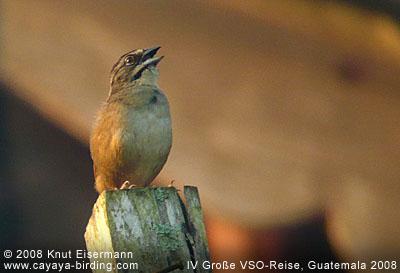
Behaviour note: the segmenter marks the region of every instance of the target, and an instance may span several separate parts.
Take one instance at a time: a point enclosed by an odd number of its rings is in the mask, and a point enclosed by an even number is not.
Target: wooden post
[[[203,267],[203,262],[210,261],[204,222],[197,188],[192,186],[184,186],[184,194],[187,206],[186,208],[174,187],[144,188],[135,188],[128,190],[105,191],[99,197],[93,208],[93,212],[86,229],[85,238],[88,251],[88,256],[93,266],[92,271],[96,273],[105,272],[121,272],[128,273],[132,272],[155,273],[177,272],[194,273],[213,272]]]

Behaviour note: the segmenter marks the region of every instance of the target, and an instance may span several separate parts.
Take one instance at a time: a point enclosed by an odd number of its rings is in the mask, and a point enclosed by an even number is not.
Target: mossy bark
[[[184,192],[187,209],[183,204],[176,189],[172,187],[150,188],[136,188],[128,190],[105,191],[99,197],[94,207],[93,212],[86,230],[85,236],[88,252],[111,252],[117,254],[132,255],[128,257],[98,258],[90,258],[91,262],[101,263],[105,262],[113,265],[114,272],[141,272],[145,273],[168,272],[213,272],[202,268],[202,262],[210,261],[204,224],[197,187],[185,186]],[[117,264],[128,266],[133,263],[137,263],[137,268],[123,269],[117,269]],[[94,273],[106,272],[106,270],[98,269],[93,269]],[[193,269],[191,265],[197,263],[197,268]]]

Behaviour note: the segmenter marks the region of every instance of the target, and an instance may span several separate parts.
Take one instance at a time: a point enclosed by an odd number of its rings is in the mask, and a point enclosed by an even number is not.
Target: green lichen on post
[[[101,251],[109,250],[115,253],[131,253],[131,257],[114,257],[111,262],[115,265],[134,262],[139,264],[139,271],[132,269],[125,270],[115,269],[115,273],[127,273],[140,272],[144,273],[167,272],[178,269],[183,273],[209,273],[213,270],[187,268],[183,266],[189,261],[197,261],[202,262],[209,258],[206,241],[200,243],[196,240],[206,240],[200,205],[197,189],[193,187],[185,188],[185,198],[188,205],[187,211],[175,187],[157,188],[148,187],[125,190],[106,191],[99,198],[88,226],[86,235],[88,247]],[[100,245],[92,244],[101,238],[102,234],[106,234],[108,239]],[[102,269],[92,271],[96,273],[105,273]],[[193,212],[192,216],[186,212]]]
[[[178,233],[182,231],[180,227],[173,227],[167,224],[158,224],[160,225],[155,225],[153,228],[158,238],[158,243],[160,247],[161,247],[163,251],[175,251],[181,248],[184,244],[178,237]]]
[[[160,187],[161,188],[156,188],[155,191],[155,196],[157,200],[162,202],[166,199],[168,198],[169,194],[168,188],[164,188]]]
[[[107,192],[107,214],[109,218],[109,227],[115,251],[132,252],[135,258],[135,261],[139,263],[143,272],[156,272],[157,268],[162,268],[169,265],[165,258],[165,253],[157,245],[156,241],[153,241],[154,234],[151,230],[153,223],[157,224],[161,223],[158,213],[156,200],[153,195],[153,189],[149,188],[137,188],[130,190],[120,190]],[[120,260],[125,263],[131,262],[128,260]],[[148,245],[144,250],[143,245]],[[145,250],[146,255],[142,255]]]
[[[187,208],[187,214],[189,222],[190,234],[194,243],[192,244],[194,256],[195,256],[196,260],[205,261],[210,261],[210,257],[208,249],[207,238],[200,201],[200,200],[197,188],[192,186],[184,186],[184,194],[186,202]],[[200,267],[198,273],[207,273],[212,271]]]

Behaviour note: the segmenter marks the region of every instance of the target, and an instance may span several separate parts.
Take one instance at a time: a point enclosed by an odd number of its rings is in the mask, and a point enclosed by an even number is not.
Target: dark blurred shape
[[[304,272],[315,272],[315,270],[307,269],[307,264],[309,261],[328,262],[339,262],[335,256],[328,241],[325,226],[325,218],[321,216],[317,216],[306,220],[302,223],[288,228],[283,232],[287,241],[285,245],[286,253],[285,258],[289,261],[299,261],[304,267]],[[328,272],[332,270],[319,270],[319,272]],[[335,270],[335,272],[346,272],[343,270]]]
[[[87,221],[91,213],[91,208],[97,196],[93,188],[92,165],[87,147],[47,121],[36,112],[30,106],[6,92],[4,85],[0,91],[0,194],[1,246],[9,248],[36,249],[85,249],[83,235]]]
[[[395,20],[399,22],[400,18],[400,2],[397,0],[378,0],[380,1],[372,0],[335,0],[335,2],[342,2],[347,3],[361,7],[367,9],[371,11],[383,12],[392,16]],[[333,1],[331,0],[322,0],[325,1]]]
[[[340,78],[345,81],[351,84],[354,84],[361,83],[366,79],[367,75],[367,65],[361,61],[361,60],[354,57],[350,57],[345,59],[339,63],[338,68],[338,73]]]
[[[12,242],[16,240],[20,224],[19,219],[21,218],[19,214],[20,214],[16,200],[11,197],[15,196],[15,189],[12,183],[7,183],[11,177],[9,169],[10,164],[9,160],[8,141],[8,134],[6,120],[9,103],[9,97],[4,92],[0,91],[0,186],[2,190],[0,192],[0,235],[0,246],[2,249],[12,244]]]

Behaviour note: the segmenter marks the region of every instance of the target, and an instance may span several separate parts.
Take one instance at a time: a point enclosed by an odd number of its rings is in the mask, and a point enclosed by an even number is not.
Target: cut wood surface
[[[89,221],[85,235],[88,251],[101,255],[106,252],[116,254],[111,258],[92,258],[91,262],[112,264],[116,272],[147,272],[151,273],[162,272],[171,272],[179,268],[181,272],[212,272],[200,266],[204,261],[209,262],[210,260],[204,223],[197,188],[186,185],[184,190],[187,209],[184,205],[178,194],[177,190],[173,187],[145,188],[136,188],[129,190],[105,191],[99,197],[93,209],[93,213]],[[117,270],[116,264],[123,264],[127,267],[132,267],[127,271]],[[96,273],[105,272],[101,269],[92,271]],[[197,263],[196,271],[191,267]],[[132,264],[137,262],[137,268]]]

